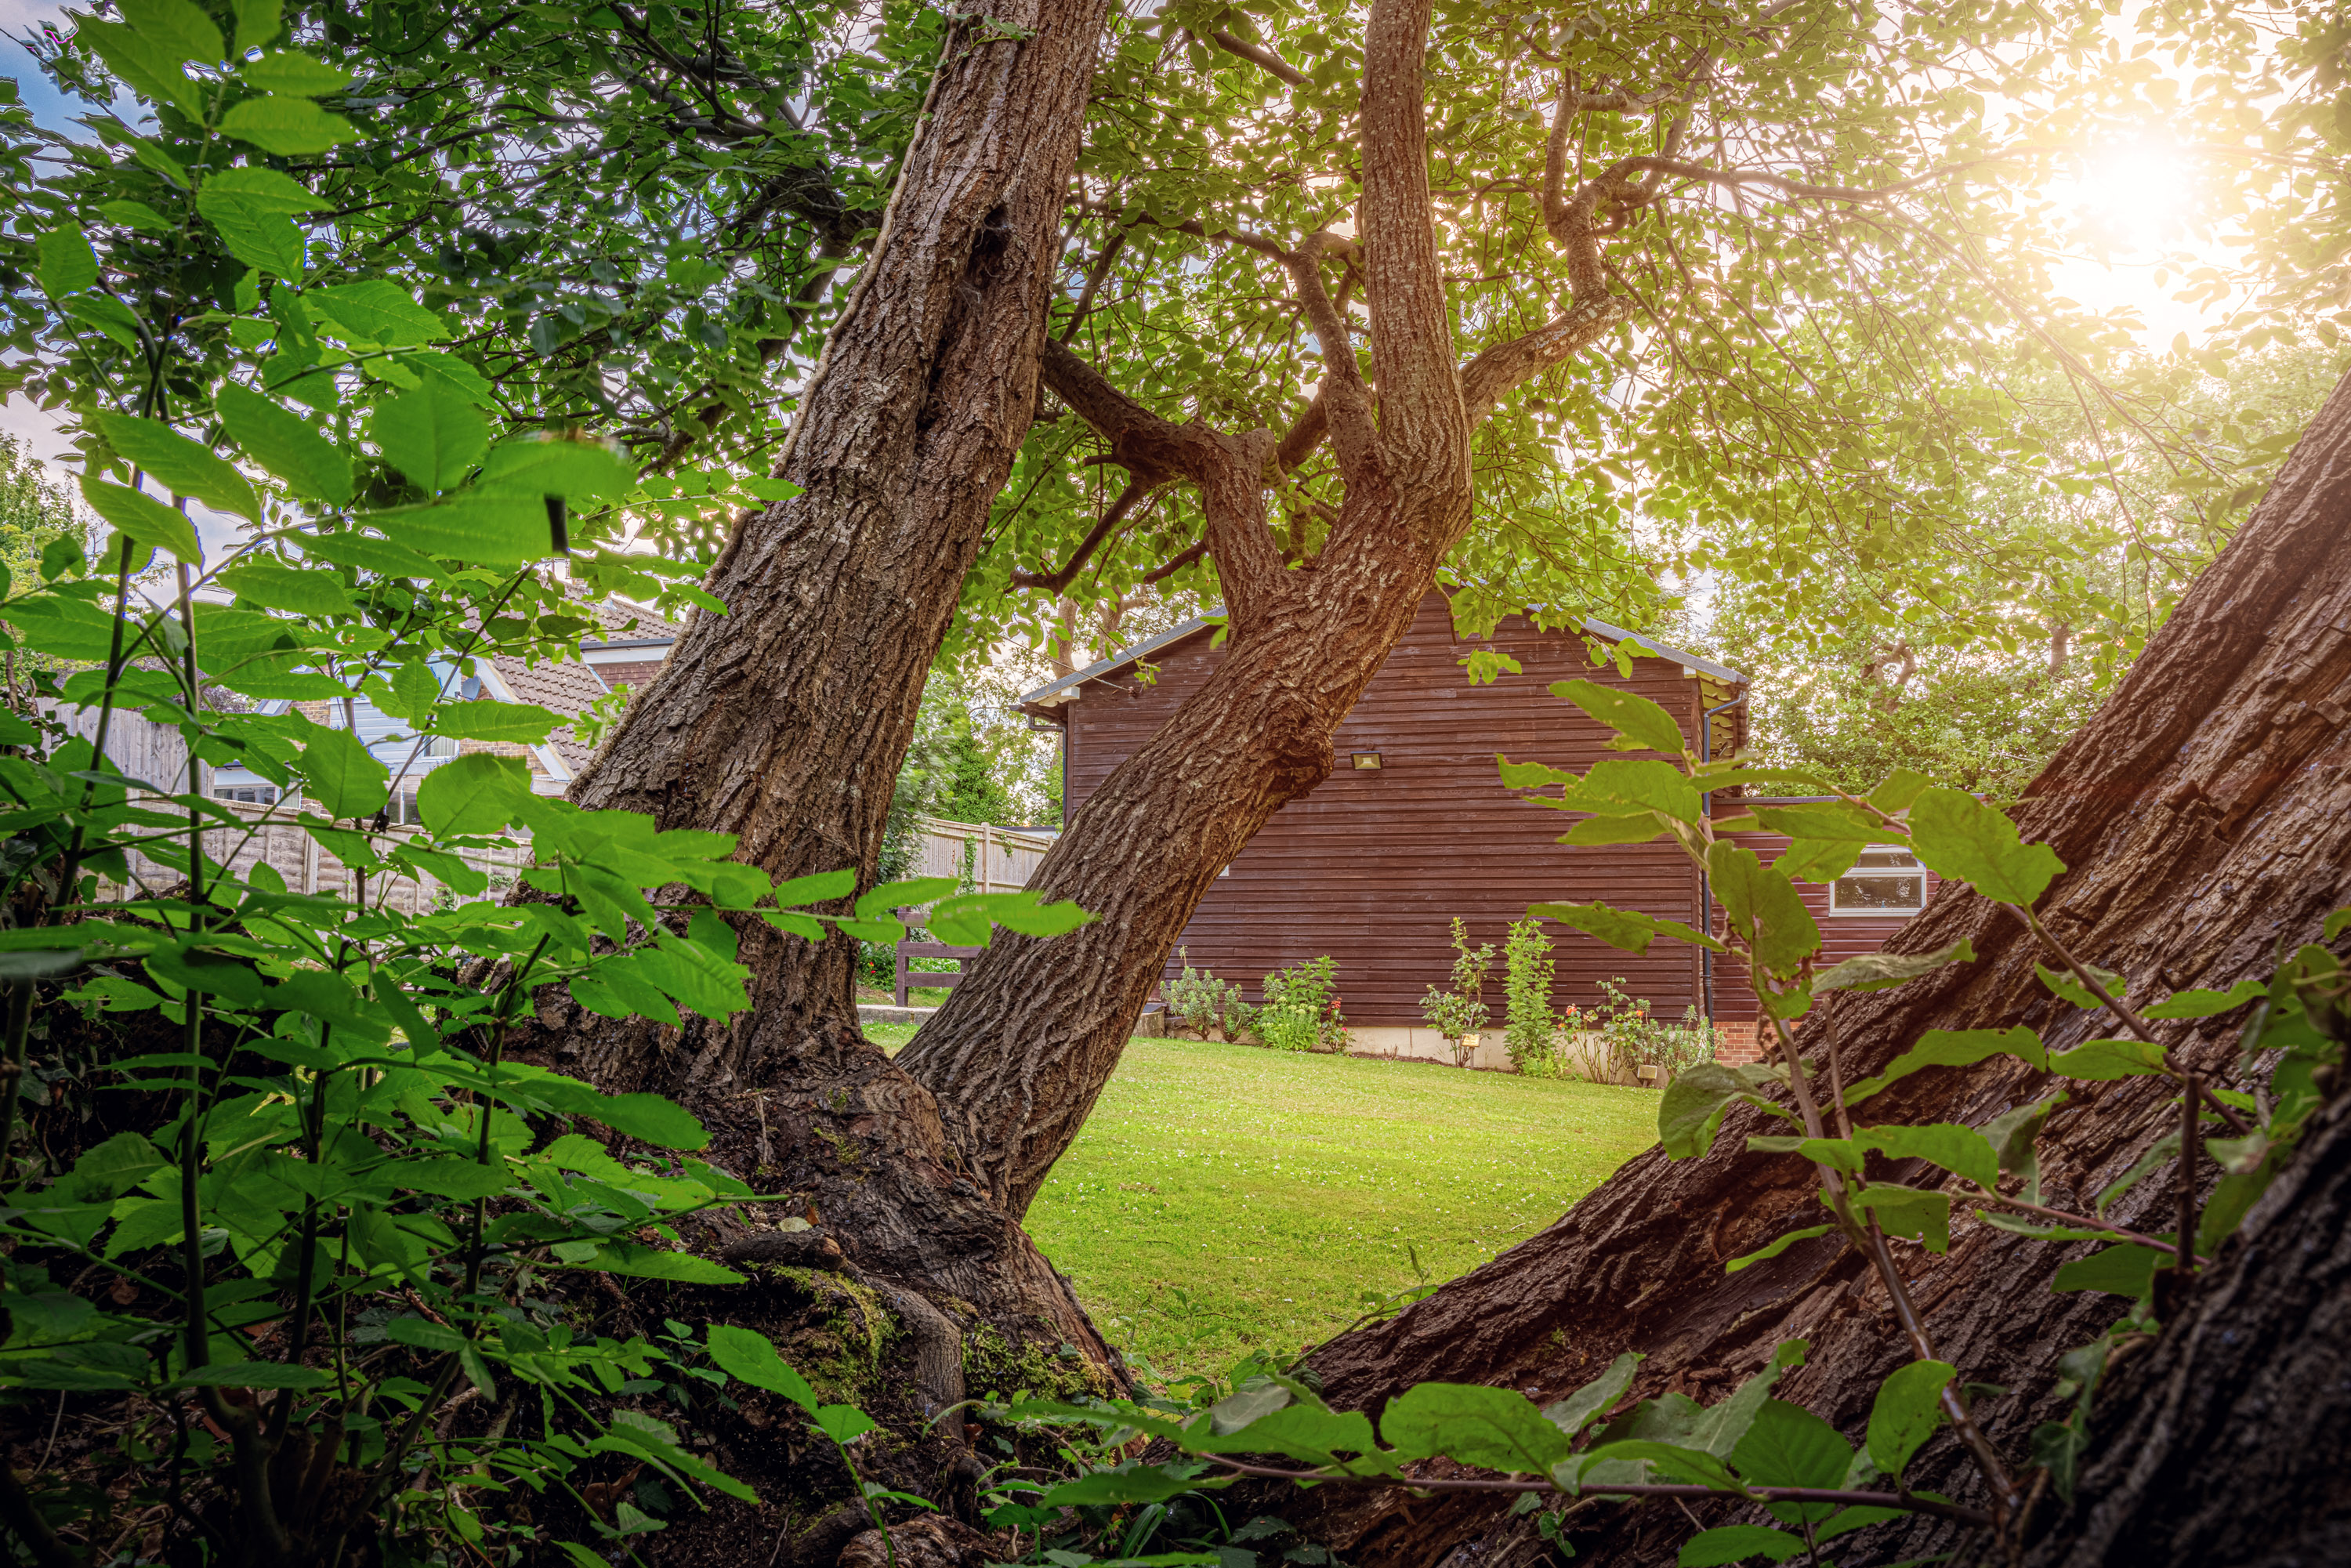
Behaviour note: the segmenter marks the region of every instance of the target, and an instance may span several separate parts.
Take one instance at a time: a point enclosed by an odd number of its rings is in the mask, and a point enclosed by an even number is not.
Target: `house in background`
[[[1333,771],[1312,791],[1286,804],[1214,883],[1181,938],[1190,964],[1244,985],[1255,1000],[1264,974],[1326,954],[1335,958],[1343,1009],[1360,1050],[1451,1061],[1450,1051],[1421,1017],[1424,994],[1449,978],[1451,918],[1463,917],[1473,942],[1496,944],[1533,903],[1601,901],[1692,925],[1720,926],[1695,866],[1671,843],[1573,848],[1555,841],[1573,820],[1528,804],[1497,778],[1496,756],[1579,770],[1605,757],[1614,734],[1547,689],[1575,676],[1650,697],[1722,757],[1743,744],[1747,676],[1720,664],[1595,621],[1577,632],[1541,630],[1523,618],[1507,619],[1483,646],[1518,660],[1523,672],[1481,686],[1469,684],[1446,597],[1434,592],[1336,734]],[[1023,711],[1062,730],[1065,821],[1073,818],[1118,764],[1145,744],[1224,657],[1208,622],[1194,621],[1026,695]],[[1752,1057],[1755,1010],[1743,971],[1690,946],[1661,940],[1638,958],[1552,923],[1558,1009],[1603,1003],[1599,981],[1615,980],[1668,1023],[1692,1009],[1724,1028],[1729,1061]],[[1823,927],[1831,960],[1876,949],[1925,904],[1932,880],[1899,850],[1878,850],[1834,888],[1800,883]],[[1478,1064],[1501,1065],[1502,978],[1499,958],[1486,994],[1495,1019]],[[1635,653],[1629,677],[1590,664],[1586,636]],[[1771,834],[1740,835],[1769,860],[1786,844]],[[1755,802],[1716,800],[1718,815],[1734,815]]]
[[[448,701],[492,700],[538,705],[567,716],[577,716],[613,693],[650,680],[684,629],[647,608],[622,600],[606,600],[590,607],[605,630],[601,639],[583,642],[580,659],[533,663],[502,654],[474,661],[476,674],[452,679],[454,665],[434,662]],[[567,726],[537,745],[413,737],[411,725],[361,699],[351,704],[355,731],[399,781],[391,820],[396,823],[414,821],[416,787],[428,770],[466,752],[486,751],[525,758],[537,793],[560,796],[588,761],[592,749]],[[206,792],[216,798],[265,806],[277,800],[277,787],[240,766],[210,768]],[[343,727],[346,715],[340,702],[298,704],[313,721],[329,727]]]

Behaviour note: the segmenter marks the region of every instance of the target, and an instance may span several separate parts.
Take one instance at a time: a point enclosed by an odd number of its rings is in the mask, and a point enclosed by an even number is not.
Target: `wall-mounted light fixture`
[[[1352,753],[1353,766],[1355,770],[1379,770],[1384,767],[1381,753],[1374,751]]]

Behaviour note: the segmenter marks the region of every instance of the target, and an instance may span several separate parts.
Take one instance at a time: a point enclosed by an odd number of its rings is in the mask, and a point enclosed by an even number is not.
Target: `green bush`
[[[1270,1049],[1299,1051],[1342,1047],[1344,1038],[1344,1025],[1335,988],[1335,958],[1325,956],[1267,975],[1263,980],[1264,1006],[1253,1021],[1260,1042]]]
[[[1565,1071],[1561,1043],[1562,1020],[1553,1012],[1552,998],[1557,961],[1551,956],[1553,946],[1542,930],[1540,917],[1530,915],[1510,926],[1505,942],[1506,991],[1506,1048],[1517,1071],[1530,1076],[1558,1077]]]
[[[1496,950],[1491,943],[1472,948],[1465,924],[1458,915],[1452,919],[1452,942],[1456,954],[1450,978],[1450,988],[1430,987],[1424,999],[1424,1015],[1430,1026],[1444,1035],[1455,1050],[1458,1065],[1468,1066],[1471,1048],[1464,1045],[1482,1030],[1491,1013],[1482,1000],[1482,987]]]

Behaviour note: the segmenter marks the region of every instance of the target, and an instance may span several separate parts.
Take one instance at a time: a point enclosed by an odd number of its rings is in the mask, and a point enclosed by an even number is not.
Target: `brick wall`
[[[1723,1039],[1718,1049],[1717,1060],[1728,1065],[1742,1065],[1761,1061],[1762,1055],[1758,1038],[1758,1023],[1751,1020],[1718,1020],[1717,1026]]]

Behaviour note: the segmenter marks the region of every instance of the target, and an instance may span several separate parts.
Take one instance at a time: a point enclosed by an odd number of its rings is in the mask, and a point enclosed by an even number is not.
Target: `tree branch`
[[[1311,85],[1309,78],[1271,50],[1247,42],[1220,28],[1205,35],[1208,39],[1229,53],[1258,66],[1292,88],[1303,88]]]
[[[1320,406],[1343,476],[1351,484],[1373,478],[1380,460],[1380,433],[1373,413],[1370,392],[1355,357],[1348,325],[1321,282],[1320,261],[1326,250],[1346,243],[1322,233],[1308,236],[1298,251],[1282,255],[1319,344],[1325,375],[1314,403]]]
[[[1461,372],[1462,403],[1473,427],[1488,417],[1505,393],[1578,352],[1631,317],[1635,303],[1631,297],[1602,293],[1588,301],[1580,294],[1572,308],[1540,329],[1479,353]]]
[[[1073,581],[1101,545],[1115,532],[1137,503],[1152,493],[1154,486],[1140,476],[1134,476],[1060,570],[1047,575],[1017,569],[1010,575],[1014,587],[1039,589],[1059,595]]]

